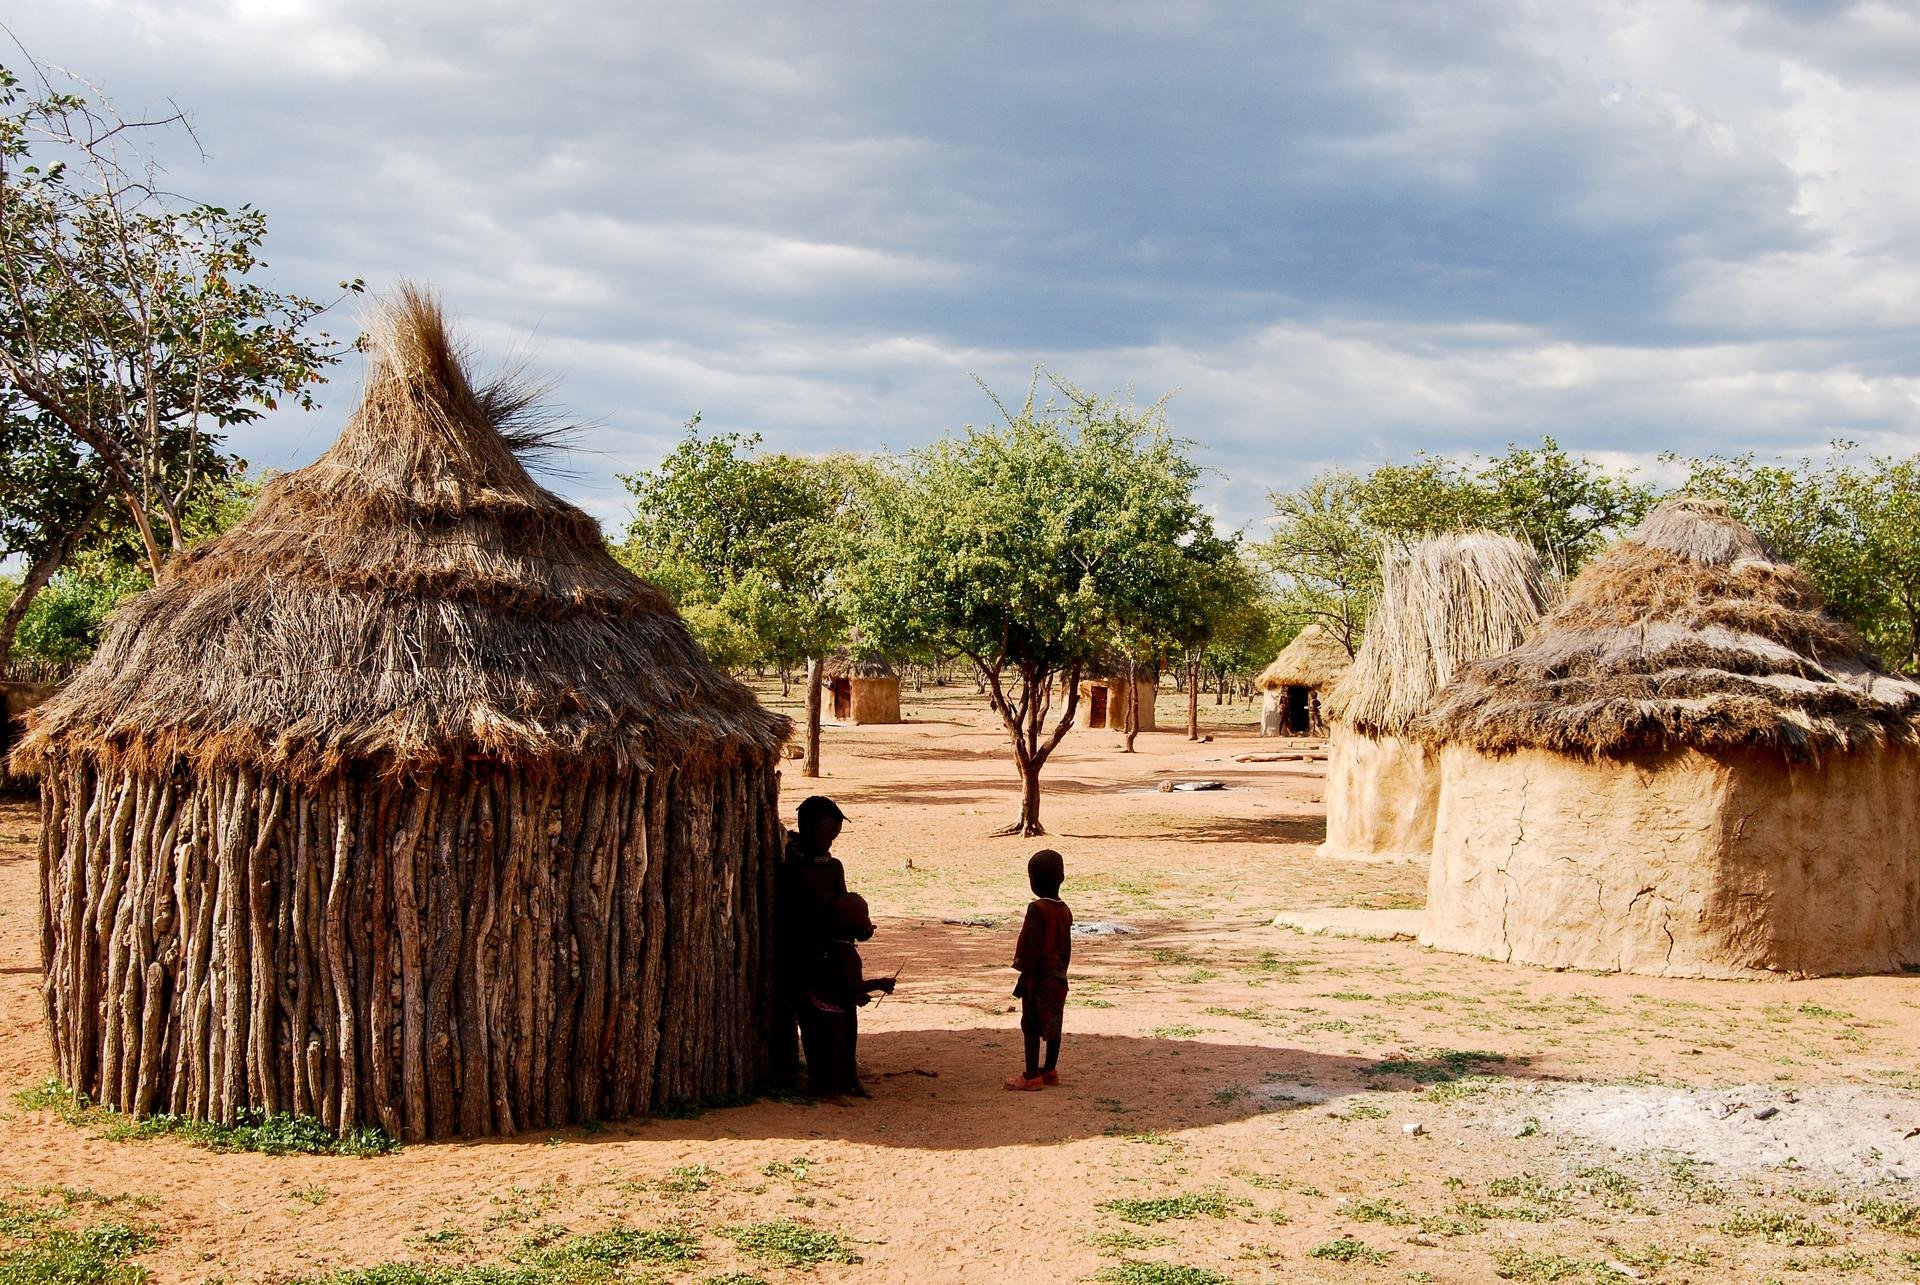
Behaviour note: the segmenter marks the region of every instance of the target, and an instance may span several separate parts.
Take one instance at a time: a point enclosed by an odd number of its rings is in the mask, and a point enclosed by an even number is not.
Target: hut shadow
[[[1213,1043],[1205,1040],[1072,1032],[1071,1017],[1060,1063],[1061,1085],[1035,1093],[1008,1093],[1001,1082],[1020,1067],[1022,1041],[1012,1018],[993,1026],[878,1031],[861,1035],[859,1064],[872,1098],[842,1105],[789,1097],[708,1110],[693,1117],[634,1120],[565,1136],[584,1144],[632,1141],[715,1141],[727,1138],[814,1140],[822,1138],[915,1150],[964,1150],[1063,1143],[1090,1137],[1156,1135],[1268,1116],[1281,1128],[1289,1115],[1342,1111],[1343,1099],[1372,1089],[1418,1090],[1373,1059],[1279,1047]],[[1480,1066],[1475,1073],[1522,1079],[1535,1078],[1523,1061]]]

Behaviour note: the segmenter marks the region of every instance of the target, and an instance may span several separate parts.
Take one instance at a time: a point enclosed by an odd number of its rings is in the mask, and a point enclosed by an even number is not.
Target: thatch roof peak
[[[1467,663],[1516,647],[1547,605],[1548,592],[1536,554],[1509,536],[1483,531],[1467,531],[1434,536],[1385,559],[1382,591],[1352,666],[1326,696],[1327,715],[1373,737],[1405,734]]]
[[[829,681],[844,678],[876,679],[897,678],[897,672],[888,660],[878,652],[863,650],[856,654],[845,648],[839,648],[822,662],[820,673],[822,680]]]
[[[145,756],[157,762],[241,760],[307,777],[323,777],[356,762],[403,771],[479,756],[516,761],[592,758],[628,762],[739,741],[771,749],[784,739],[787,724],[707,660],[663,595],[614,561],[591,517],[534,482],[514,449],[531,438],[532,396],[511,382],[473,383],[437,304],[422,291],[404,287],[377,322],[363,402],[334,446],[313,464],[267,482],[253,511],[230,531],[178,558],[159,585],[118,610],[95,657],[38,716],[16,757],[30,769],[56,753]]]
[[[1277,691],[1288,686],[1324,687],[1334,682],[1350,668],[1352,660],[1345,647],[1318,623],[1310,623],[1296,636],[1255,680],[1255,686],[1264,691]]]
[[[1915,739],[1920,713],[1920,685],[1888,673],[1847,626],[1826,615],[1811,581],[1716,504],[1683,497],[1660,505],[1636,531],[1594,560],[1576,576],[1565,598],[1518,649],[1474,665],[1418,729],[1431,741],[1462,741],[1491,754],[1536,746],[1583,757],[1695,749],[1766,748],[1794,758]]]

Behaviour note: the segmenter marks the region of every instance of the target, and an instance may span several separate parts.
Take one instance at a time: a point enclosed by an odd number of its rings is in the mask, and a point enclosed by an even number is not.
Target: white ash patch
[[[1671,1152],[1711,1166],[1724,1177],[1787,1172],[1818,1173],[1866,1185],[1910,1182],[1920,1175],[1920,1097],[1890,1089],[1843,1085],[1793,1089],[1777,1086],[1747,1085],[1722,1088],[1684,1088],[1638,1085],[1542,1084],[1484,1100],[1477,1124],[1518,1134],[1536,1120],[1542,1136],[1572,1136],[1619,1153]]]

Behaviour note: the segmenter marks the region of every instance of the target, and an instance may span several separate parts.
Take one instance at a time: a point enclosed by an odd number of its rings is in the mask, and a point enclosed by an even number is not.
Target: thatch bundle
[[[1429,887],[1429,944],[1523,962],[1692,976],[1881,971],[1920,960],[1920,686],[1887,673],[1845,626],[1825,615],[1810,582],[1713,502],[1682,497],[1661,505],[1634,534],[1583,569],[1562,602],[1518,649],[1471,666],[1415,731],[1441,757],[1443,782]]]
[[[1255,681],[1256,688],[1265,692],[1280,692],[1290,685],[1316,689],[1327,687],[1343,676],[1352,665],[1353,659],[1342,644],[1320,625],[1311,623],[1295,637],[1260,674]]]
[[[822,680],[830,682],[842,679],[891,680],[898,681],[897,671],[884,657],[875,652],[865,651],[855,654],[844,648],[839,648],[822,662],[820,672]]]
[[[705,658],[663,596],[612,560],[592,519],[533,482],[516,453],[530,402],[509,387],[470,384],[435,303],[409,290],[382,317],[362,407],[320,461],[268,483],[254,512],[229,532],[177,560],[159,586],[118,611],[94,660],[35,718],[14,762],[42,779],[45,997],[59,1073],[67,1083],[119,1108],[230,1120],[243,1106],[314,1114],[338,1129],[373,1123],[406,1138],[489,1133],[640,1113],[663,1103],[742,1091],[762,1079],[769,1041],[771,882],[779,844],[774,757],[787,726]]]
[[[1516,647],[1547,605],[1548,593],[1536,554],[1515,539],[1485,531],[1435,536],[1385,560],[1382,592],[1352,666],[1326,696],[1326,711],[1331,724],[1327,795],[1328,835],[1323,854],[1355,857],[1424,859],[1429,851],[1439,790],[1438,763],[1408,733],[1462,668],[1472,661]]]
[[[1467,744],[1492,754],[1532,746],[1580,756],[1631,754],[1683,746],[1701,749],[1768,747],[1793,760],[1914,739],[1920,688],[1885,671],[1848,627],[1824,614],[1818,594],[1801,570],[1777,559],[1758,536],[1727,516],[1718,502],[1685,497],[1662,504],[1635,533],[1582,570],[1565,599],[1527,643],[1470,669],[1423,723],[1425,739]]]

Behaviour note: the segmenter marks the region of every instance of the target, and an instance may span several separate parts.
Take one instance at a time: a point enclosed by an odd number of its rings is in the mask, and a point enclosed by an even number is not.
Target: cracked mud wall
[[[1777,755],[1750,751],[1709,755],[1690,750],[1629,760],[1581,761],[1534,749],[1494,758],[1459,745],[1439,751],[1443,781],[1429,879],[1427,946],[1533,965],[1697,977],[1891,972],[1920,961],[1920,752],[1910,747],[1830,757],[1814,765],[1790,765]]]
[[[851,704],[849,721],[860,725],[897,724],[902,721],[901,712],[900,680],[896,677],[866,678],[856,677],[851,680]]]
[[[1330,732],[1326,788],[1327,838],[1318,852],[1324,856],[1377,860],[1397,859],[1426,860],[1432,844],[1441,782],[1439,760],[1435,752],[1422,744],[1396,737],[1370,737],[1343,723],[1335,723]]]

